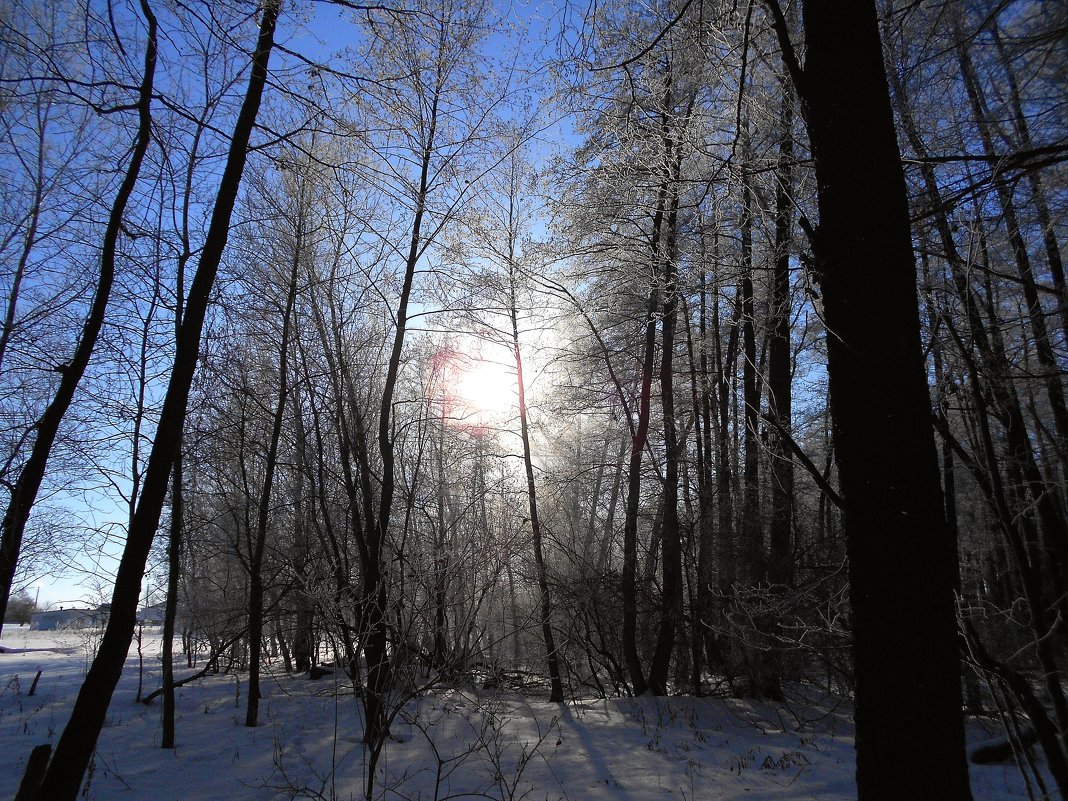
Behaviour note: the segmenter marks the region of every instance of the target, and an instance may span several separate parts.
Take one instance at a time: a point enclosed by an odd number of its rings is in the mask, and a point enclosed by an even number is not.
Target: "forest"
[[[1068,296],[1062,247],[1068,235],[1068,6],[1037,0],[686,0],[566,2],[471,0],[3,0],[0,4],[0,478],[0,625],[8,647],[41,579],[65,576],[108,610],[63,728],[21,744],[5,763],[22,799],[73,800],[100,764],[97,747],[143,634],[146,608],[159,609],[160,666],[137,696],[152,703],[156,745],[182,748],[182,691],[224,676],[238,689],[241,727],[265,727],[277,676],[333,675],[357,729],[364,767],[348,794],[288,797],[392,797],[381,766],[414,702],[457,687],[508,688],[563,707],[587,699],[738,699],[790,710],[827,698],[848,703],[856,753],[854,798],[971,800],[968,726],[989,720],[1030,798],[1068,799],[1068,400]]]

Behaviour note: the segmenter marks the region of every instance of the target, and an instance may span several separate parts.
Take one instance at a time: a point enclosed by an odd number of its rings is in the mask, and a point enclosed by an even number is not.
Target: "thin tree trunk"
[[[175,707],[173,653],[173,643],[177,613],[179,582],[181,566],[182,532],[184,520],[183,489],[183,461],[181,457],[181,440],[176,450],[171,489],[171,515],[168,546],[168,571],[167,590],[162,631],[162,682],[163,692],[161,748],[172,749],[175,745]]]
[[[695,430],[696,480],[697,484],[696,543],[694,548],[697,560],[694,570],[691,604],[692,608],[691,643],[691,669],[694,695],[702,695],[702,671],[705,661],[706,639],[712,635],[708,624],[711,568],[714,542],[713,538],[714,508],[711,487],[710,453],[704,433],[709,423],[705,415],[708,377],[703,368],[699,378],[699,364],[693,341],[693,327],[688,306],[684,296],[683,301],[691,397],[691,413]],[[705,307],[704,294],[704,275],[702,269],[700,291],[701,365],[707,368],[703,336]]]
[[[742,540],[740,550],[741,560],[745,568],[745,576],[751,586],[759,585],[765,578],[765,554],[759,492],[759,451],[760,390],[757,377],[752,245],[752,195],[747,160],[742,177],[742,218],[741,223],[742,273],[738,291],[741,305],[744,440],[743,441],[743,485],[740,527]],[[748,134],[743,135],[748,143]]]
[[[791,545],[793,510],[794,468],[791,449],[786,439],[792,432],[791,348],[790,337],[791,307],[790,296],[791,206],[793,147],[793,99],[788,80],[784,77],[782,88],[782,133],[779,147],[776,188],[775,233],[775,261],[772,279],[770,333],[768,352],[768,415],[774,422],[771,443],[771,514],[768,571],[768,579],[772,585],[784,586],[790,583],[792,570]]]
[[[292,651],[293,667],[298,673],[310,670],[314,647],[312,599],[308,591],[307,563],[310,549],[308,534],[308,502],[305,487],[306,480],[311,474],[307,452],[307,434],[303,416],[303,404],[300,392],[301,382],[294,381],[293,415],[296,445],[296,459],[294,485],[294,545],[291,562],[295,575],[296,592]],[[299,335],[294,338],[300,353],[303,353]],[[309,401],[314,404],[314,397]]]
[[[530,442],[524,375],[519,338],[515,269],[510,259],[509,270],[510,314],[512,330],[512,343],[517,375],[518,400],[529,513],[532,533],[535,563],[540,600],[540,620],[550,680],[550,701],[559,702],[564,700],[559,661],[551,622],[552,606],[543,549],[543,537],[536,499],[536,489]]]
[[[737,575],[736,556],[734,552],[734,489],[732,481],[732,444],[730,434],[730,423],[732,404],[730,377],[734,374],[738,353],[740,337],[742,306],[740,297],[735,297],[725,353],[722,346],[722,328],[720,322],[719,300],[718,295],[713,297],[712,326],[712,337],[715,347],[716,362],[718,423],[716,427],[716,491],[718,506],[719,547],[717,552],[719,567],[719,591],[725,594],[731,592]]]
[[[181,433],[175,451],[171,490],[171,514],[167,555],[168,561],[167,591],[162,632],[162,690],[163,694],[161,748],[168,749],[175,748],[175,708],[173,654],[173,643],[177,614],[184,515],[182,438]],[[177,260],[176,272],[174,334],[176,343],[180,339],[185,291],[185,270],[192,253],[189,225],[189,214],[193,188],[194,170],[203,128],[203,117],[195,132],[185,176],[182,212],[182,251]]]
[[[445,504],[446,478],[444,468],[444,439],[446,424],[446,407],[442,399],[438,430],[438,439],[436,445],[437,484],[436,525],[433,560],[434,606],[433,649],[430,663],[439,670],[445,666],[447,657],[446,630],[447,623],[446,610],[446,583],[449,566],[447,547]]]
[[[615,518],[622,484],[623,466],[627,447],[626,438],[621,436],[615,462],[612,486],[607,509],[600,536],[601,540],[597,564],[597,573],[604,574],[609,572],[612,562],[612,556],[614,549]]]
[[[266,456],[264,481],[258,505],[255,534],[249,556],[249,595],[248,599],[250,656],[248,692],[245,727],[258,726],[258,712],[261,695],[259,679],[264,620],[264,604],[263,561],[269,526],[271,498],[287,398],[289,393],[288,377],[289,338],[296,298],[301,251],[303,244],[303,221],[298,219],[283,316],[278,366],[278,391],[272,417],[272,427]]]
[[[438,117],[443,77],[439,63],[436,85],[432,88],[426,137],[421,155],[419,178],[413,219],[395,321],[395,329],[379,408],[377,442],[381,459],[381,480],[377,519],[372,521],[370,506],[365,510],[366,554],[363,567],[365,592],[362,607],[365,626],[364,651],[368,667],[368,687],[365,696],[365,741],[373,747],[367,775],[367,796],[372,792],[379,747],[389,733],[384,701],[392,682],[385,617],[388,605],[385,554],[396,484],[393,433],[393,401],[407,329],[409,303],[417,264],[425,246],[422,229],[429,194],[430,166],[436,143]],[[362,464],[364,477],[369,475],[369,465]],[[359,453],[366,457],[366,448],[360,448]]]
[[[659,305],[659,268],[656,264],[649,273],[649,300],[644,320],[645,328],[637,422],[633,429],[628,474],[621,587],[623,612],[622,631],[623,652],[634,694],[641,695],[647,690],[648,685],[637,647],[637,541],[641,486],[641,466],[648,435],[651,405],[651,391],[654,369],[656,338],[656,318]],[[667,189],[666,184],[662,184],[658,194],[656,209],[654,213],[650,251],[655,255],[658,251],[663,222]]]
[[[520,344],[518,321],[517,290],[517,270],[515,262],[515,252],[517,219],[516,199],[519,177],[513,170],[509,197],[507,254],[508,264],[509,313],[511,325],[511,341],[516,370],[519,412],[528,503],[532,533],[535,564],[540,600],[540,620],[550,680],[550,701],[559,702],[564,700],[559,661],[551,620],[552,605],[543,548],[543,532],[538,512],[526,397],[526,388]]]
[[[600,550],[596,547],[598,514],[607,466],[607,460],[610,442],[606,435],[602,440],[599,458],[597,463],[595,479],[591,494],[589,517],[584,539],[581,548],[581,555],[582,561],[585,566],[589,565],[593,553],[599,554]]]
[[[674,356],[679,294],[676,260],[679,200],[678,185],[681,162],[681,149],[668,128],[665,113],[664,142],[668,182],[671,186],[669,211],[666,216],[661,259],[664,291],[662,323],[662,351],[660,378],[665,450],[665,471],[663,497],[662,549],[663,554],[661,616],[656,645],[650,665],[648,682],[653,695],[667,695],[667,680],[683,605],[681,530],[678,511],[679,470],[683,449],[677,430],[674,388]],[[669,72],[666,108],[671,108],[670,77]]]

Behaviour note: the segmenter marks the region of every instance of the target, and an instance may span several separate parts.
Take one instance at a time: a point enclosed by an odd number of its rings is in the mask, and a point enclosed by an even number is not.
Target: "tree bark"
[[[946,525],[920,335],[920,322],[906,188],[896,139],[874,2],[805,1],[804,12],[807,58],[803,72],[799,69],[779,7],[768,0],[784,53],[803,100],[817,178],[820,221],[814,243],[828,332],[828,369],[835,449],[844,506],[854,639],[858,797],[863,801],[911,799],[970,800],[965,750],[954,597],[958,557]]]

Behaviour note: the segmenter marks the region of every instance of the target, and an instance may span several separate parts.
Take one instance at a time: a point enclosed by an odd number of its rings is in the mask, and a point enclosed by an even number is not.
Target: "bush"
[[[35,600],[29,594],[26,590],[23,590],[10,597],[4,619],[4,623],[29,624],[34,613],[40,611]]]

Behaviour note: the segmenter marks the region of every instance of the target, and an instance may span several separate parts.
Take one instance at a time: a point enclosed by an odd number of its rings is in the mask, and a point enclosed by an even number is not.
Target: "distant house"
[[[52,610],[33,614],[31,618],[30,629],[44,631],[78,628],[93,628],[102,626],[106,623],[110,610],[110,605],[105,604],[96,609],[76,608]]]
[[[147,626],[162,625],[164,618],[166,605],[163,603],[146,606],[137,611],[137,621],[143,625]]]

